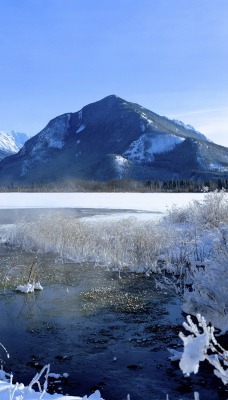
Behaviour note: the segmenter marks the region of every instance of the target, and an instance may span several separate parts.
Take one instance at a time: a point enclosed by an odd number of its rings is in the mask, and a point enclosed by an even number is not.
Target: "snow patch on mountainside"
[[[153,162],[155,154],[163,153],[171,150],[177,145],[181,143],[185,139],[183,138],[172,135],[165,134],[161,134],[153,135],[148,133],[143,135],[137,140],[131,143],[128,149],[124,152],[123,156],[128,159],[133,160],[140,163],[143,162]]]
[[[80,133],[81,132],[85,129],[86,125],[83,124],[82,123],[76,131],[76,133]]]
[[[155,127],[153,128],[158,128],[156,127],[158,126],[154,125],[154,121],[150,118],[148,118],[148,116],[143,112],[140,113],[142,121],[141,122],[141,126],[142,132],[144,132],[148,126],[152,124]]]
[[[37,140],[33,147],[32,152],[32,154],[34,154],[39,150],[46,148],[52,148],[61,149],[64,147],[65,141],[65,137],[67,133],[69,128],[70,118],[70,114],[65,114],[61,116],[60,116],[49,123],[48,126],[43,129],[37,137]]]
[[[124,173],[126,172],[126,168],[128,163],[128,160],[122,156],[116,155],[114,159],[114,166],[118,174],[118,178],[121,179],[124,177]]]
[[[10,154],[15,153],[17,153],[24,144],[28,139],[28,136],[24,133],[20,133],[16,131],[12,130],[13,131],[0,131],[0,150],[5,151],[5,152]]]
[[[79,120],[82,120],[82,111],[81,109],[78,113],[78,116]]]

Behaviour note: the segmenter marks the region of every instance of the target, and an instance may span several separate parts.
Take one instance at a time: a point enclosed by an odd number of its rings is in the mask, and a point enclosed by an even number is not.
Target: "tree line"
[[[34,183],[26,184],[12,183],[0,187],[0,192],[172,192],[176,193],[181,192],[205,192],[219,190],[228,190],[228,179],[219,179],[211,181],[193,180],[147,180],[143,181],[127,179],[118,180],[114,179],[104,181],[100,181],[76,179],[71,179],[58,182]]]

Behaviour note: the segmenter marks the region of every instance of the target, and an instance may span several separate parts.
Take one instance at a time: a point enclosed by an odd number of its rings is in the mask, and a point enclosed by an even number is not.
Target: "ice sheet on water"
[[[100,208],[107,209],[157,211],[166,212],[168,207],[172,207],[174,205],[183,207],[195,199],[201,201],[206,196],[202,193],[80,193],[0,193],[0,209],[23,208],[88,208],[95,209]]]

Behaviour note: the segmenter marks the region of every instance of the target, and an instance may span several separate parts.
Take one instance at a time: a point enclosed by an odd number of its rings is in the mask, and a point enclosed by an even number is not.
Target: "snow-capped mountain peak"
[[[0,130],[0,151],[8,155],[12,154],[17,153],[24,144],[29,138],[27,134],[18,132],[14,130],[10,131],[4,131]]]

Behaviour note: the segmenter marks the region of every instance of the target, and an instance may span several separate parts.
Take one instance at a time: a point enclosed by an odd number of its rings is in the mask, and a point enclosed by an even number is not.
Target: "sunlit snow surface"
[[[152,162],[154,159],[154,155],[172,150],[175,146],[181,143],[184,139],[178,136],[162,134],[152,135],[149,133],[144,133],[140,138],[133,142],[131,144],[127,151],[123,155],[129,159],[140,162]]]
[[[0,149],[3,150],[11,152],[16,152],[19,150],[15,143],[15,142],[10,132],[4,132],[0,131]]]
[[[6,151],[10,153],[14,153],[18,152],[28,138],[29,137],[25,134],[14,131],[9,132],[11,131],[3,132],[5,131],[0,131],[0,150]]]

